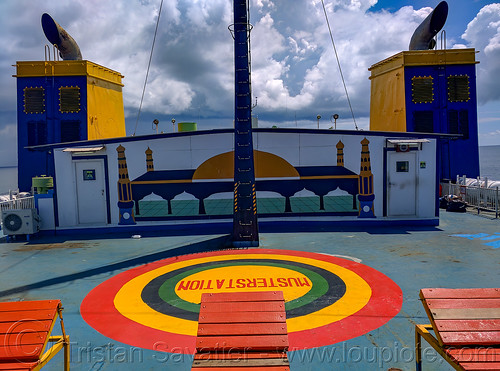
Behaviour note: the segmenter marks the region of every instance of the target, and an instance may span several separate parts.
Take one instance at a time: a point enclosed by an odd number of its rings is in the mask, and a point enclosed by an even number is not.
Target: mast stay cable
[[[161,0],[160,7],[159,6],[158,16],[156,24],[155,31],[152,44],[149,60],[145,79],[142,94],[139,108],[137,117],[134,131],[133,136],[135,136],[141,112],[146,87],[152,59],[154,48],[156,38],[162,9],[163,1],[164,0]]]
[[[359,130],[356,121],[355,117],[351,103],[346,85],[341,66],[340,62],[334,41],[331,29],[326,10],[324,2],[324,0],[321,0],[326,20],[329,31],[330,36],[333,47],[337,62],[340,73],[344,88],[348,103],[356,130]]]

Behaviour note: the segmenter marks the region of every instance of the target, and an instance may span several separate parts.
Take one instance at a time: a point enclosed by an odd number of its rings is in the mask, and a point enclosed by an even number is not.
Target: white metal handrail
[[[500,214],[499,210],[500,202],[500,196],[499,187],[492,188],[488,188],[475,185],[457,184],[449,182],[447,183],[441,183],[443,195],[454,195],[461,198],[468,206],[475,207],[478,213],[482,211],[495,212],[495,218],[498,218]]]
[[[10,210],[17,209],[30,209],[35,208],[35,204],[33,195],[29,197],[26,197],[14,199],[2,202],[0,202],[0,211]]]

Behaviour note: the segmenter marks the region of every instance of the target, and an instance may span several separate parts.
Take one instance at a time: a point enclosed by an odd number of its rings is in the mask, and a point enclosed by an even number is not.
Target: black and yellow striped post
[[[136,224],[134,213],[134,201],[132,197],[132,192],[131,183],[129,178],[126,158],[125,153],[125,149],[121,144],[116,148],[118,155],[118,173],[119,177],[118,182],[118,198],[119,200],[117,204],[119,209],[119,225],[127,225]]]

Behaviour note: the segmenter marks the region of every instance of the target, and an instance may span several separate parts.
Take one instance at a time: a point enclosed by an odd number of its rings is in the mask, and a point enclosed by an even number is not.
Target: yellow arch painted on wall
[[[255,174],[256,179],[257,178],[299,177],[297,170],[288,162],[279,156],[266,152],[254,150]],[[234,152],[232,151],[217,155],[203,162],[196,170],[192,179],[232,179],[234,175]]]

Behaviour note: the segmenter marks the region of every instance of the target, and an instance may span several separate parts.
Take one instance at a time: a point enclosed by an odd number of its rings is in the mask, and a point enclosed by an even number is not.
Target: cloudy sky
[[[170,120],[198,122],[198,129],[231,127],[233,116],[233,41],[227,28],[232,22],[232,0],[164,0],[153,57],[141,114],[136,128],[139,105],[161,0],[1,0],[0,9],[0,166],[16,164],[16,89],[13,64],[17,61],[44,59],[44,46],[47,42],[40,25],[41,14],[48,12],[79,44],[83,58],[118,71],[124,75],[124,103],[128,135],[153,133],[151,121],[155,118],[160,119],[160,130],[172,131]],[[316,115],[322,115],[320,126],[325,129],[333,125],[329,118],[336,112],[340,115],[336,128],[355,129],[330,38],[321,0],[250,0],[252,31],[251,35],[252,59],[252,89],[257,105],[253,112],[259,119],[259,127],[317,127]],[[368,129],[370,84],[368,68],[373,64],[407,48],[412,32],[440,0],[324,0],[358,128]],[[473,47],[477,49],[478,100],[480,145],[500,145],[500,2],[481,0],[449,0],[450,9],[446,27],[448,48]]]

